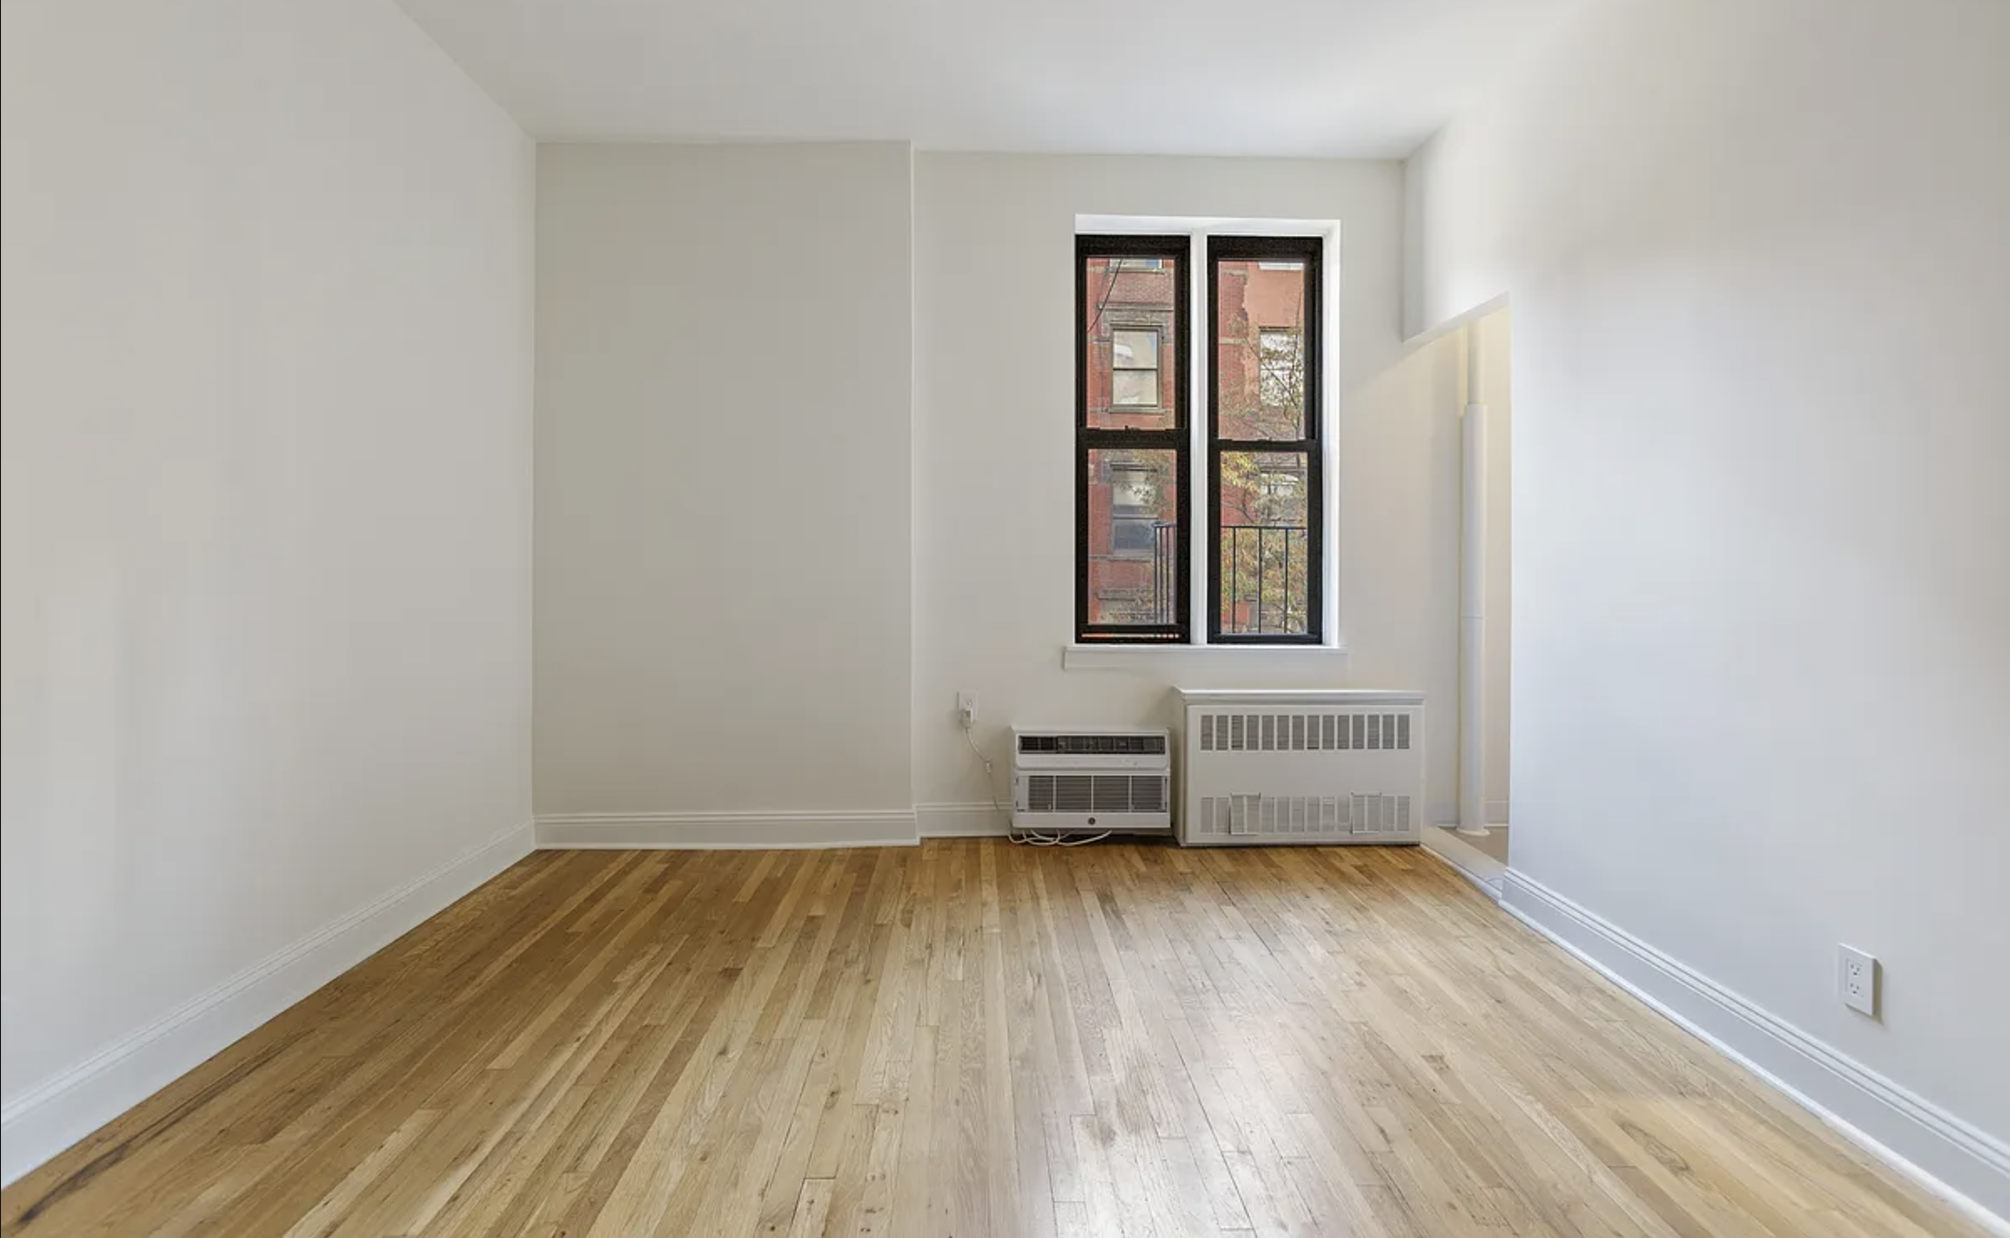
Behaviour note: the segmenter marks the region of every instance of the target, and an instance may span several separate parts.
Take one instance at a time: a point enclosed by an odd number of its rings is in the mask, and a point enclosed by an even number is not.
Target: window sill
[[[1304,671],[1345,673],[1349,654],[1344,647],[1329,645],[1282,645],[1272,646],[1163,644],[1070,644],[1063,646],[1062,663],[1065,670],[1109,670],[1146,671],[1169,667],[1196,667],[1262,670],[1276,668]]]

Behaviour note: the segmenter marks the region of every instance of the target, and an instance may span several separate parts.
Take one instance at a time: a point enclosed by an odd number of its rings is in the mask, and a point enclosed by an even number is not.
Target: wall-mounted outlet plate
[[[1876,958],[1868,953],[1846,945],[1838,945],[1838,983],[1840,996],[1846,1006],[1874,1018],[1878,1017],[1878,964]]]
[[[958,714],[963,726],[968,727],[973,725],[976,720],[978,711],[978,694],[972,690],[957,693],[957,704]]]

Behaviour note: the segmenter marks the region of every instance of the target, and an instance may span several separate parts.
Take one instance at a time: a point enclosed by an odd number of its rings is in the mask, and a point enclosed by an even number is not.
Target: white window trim
[[[1160,668],[1190,667],[1198,663],[1225,669],[1257,671],[1280,667],[1298,672],[1315,670],[1344,678],[1348,665],[1348,650],[1337,644],[1305,645],[1257,645],[1070,643],[1062,648],[1062,665],[1065,670],[1109,670],[1148,671]]]
[[[1320,361],[1323,380],[1318,410],[1324,487],[1322,519],[1322,644],[1289,646],[1208,645],[1209,567],[1204,529],[1189,530],[1190,644],[1067,644],[1062,661],[1066,669],[1141,669],[1154,664],[1175,665],[1198,656],[1230,665],[1259,665],[1268,660],[1301,668],[1308,663],[1331,664],[1344,671],[1345,647],[1340,628],[1339,520],[1341,493],[1338,449],[1340,370],[1339,344],[1341,255],[1339,221],[1272,218],[1150,216],[1084,214],[1076,217],[1076,234],[1183,235],[1191,238],[1189,321],[1186,325],[1189,359],[1190,455],[1197,474],[1206,471],[1207,366],[1197,352],[1207,335],[1207,240],[1210,235],[1263,236],[1318,236],[1322,239]],[[1205,476],[1193,480],[1196,525],[1205,525]]]

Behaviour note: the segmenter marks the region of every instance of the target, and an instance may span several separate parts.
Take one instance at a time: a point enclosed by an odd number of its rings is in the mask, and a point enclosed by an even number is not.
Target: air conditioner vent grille
[[[1023,734],[1018,737],[1019,752],[1065,755],[1162,755],[1167,751],[1167,740],[1163,734]]]
[[[1053,774],[1033,773],[1026,778],[1026,811],[1033,813],[1079,814],[1088,813],[1157,813],[1166,811],[1168,779],[1164,774],[1134,775],[1110,774]]]

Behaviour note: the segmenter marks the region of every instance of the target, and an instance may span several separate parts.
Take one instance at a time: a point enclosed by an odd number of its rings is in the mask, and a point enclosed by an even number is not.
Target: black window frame
[[[1191,644],[1192,476],[1191,387],[1191,277],[1194,247],[1190,235],[1077,234],[1075,250],[1076,395],[1075,408],[1076,450],[1076,641],[1082,644]],[[1161,624],[1090,623],[1090,453],[1126,449],[1174,452],[1176,497],[1173,622]],[[1088,263],[1094,258],[1166,258],[1174,261],[1174,301],[1171,333],[1161,333],[1158,356],[1162,382],[1167,343],[1173,346],[1174,391],[1170,429],[1093,428],[1089,425],[1091,357]],[[1167,412],[1165,407],[1125,406],[1123,413]]]
[[[1318,236],[1208,236],[1205,272],[1207,284],[1207,381],[1206,435],[1209,603],[1207,621],[1207,643],[1223,645],[1323,645],[1324,638],[1325,519],[1323,392],[1323,238]],[[1306,460],[1307,580],[1304,633],[1223,633],[1222,625],[1224,595],[1222,499],[1222,460],[1224,453],[1271,453],[1302,453]],[[1281,261],[1305,262],[1305,298],[1301,348],[1305,373],[1305,404],[1301,439],[1226,440],[1220,437],[1220,263],[1224,261]]]

